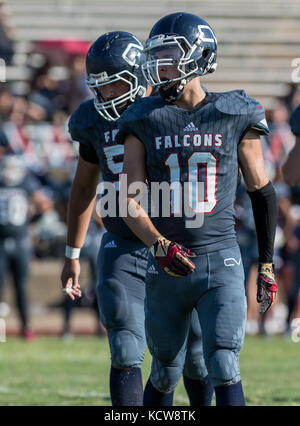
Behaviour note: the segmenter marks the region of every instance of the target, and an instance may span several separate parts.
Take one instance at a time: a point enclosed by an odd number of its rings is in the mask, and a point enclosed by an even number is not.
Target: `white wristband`
[[[80,248],[76,248],[66,245],[65,252],[65,257],[71,259],[77,259],[79,258],[81,249]]]

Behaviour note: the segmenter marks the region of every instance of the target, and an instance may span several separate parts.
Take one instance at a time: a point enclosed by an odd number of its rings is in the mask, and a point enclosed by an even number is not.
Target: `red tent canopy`
[[[60,49],[69,54],[78,55],[86,55],[91,44],[91,42],[83,40],[74,39],[54,40],[56,39],[48,40],[41,40],[36,42],[36,47],[44,51],[44,52],[48,52],[54,50]]]

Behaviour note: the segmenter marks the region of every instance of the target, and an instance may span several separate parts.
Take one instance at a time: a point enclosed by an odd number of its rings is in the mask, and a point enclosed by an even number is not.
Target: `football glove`
[[[259,265],[257,281],[257,302],[262,304],[261,305],[259,313],[264,313],[268,311],[275,299],[277,291],[277,285],[275,281],[274,270],[272,263],[260,263]]]
[[[158,240],[154,243],[150,249],[151,253],[156,259],[163,270],[169,275],[173,277],[181,277],[186,276],[194,272],[195,267],[194,263],[189,260],[188,257],[195,257],[195,254],[190,251],[190,250],[175,242],[170,241],[164,238],[158,238]]]

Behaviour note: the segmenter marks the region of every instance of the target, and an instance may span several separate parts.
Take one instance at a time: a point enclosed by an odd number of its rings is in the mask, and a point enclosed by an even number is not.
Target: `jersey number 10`
[[[217,192],[217,159],[211,152],[194,151],[188,158],[186,172],[187,176],[184,180],[186,184],[183,189],[184,191],[184,195],[187,199],[188,206],[196,213],[201,214],[208,214],[212,212],[217,203],[216,190]],[[177,182],[183,184],[182,173],[182,169],[180,166],[178,153],[171,153],[165,161],[165,165],[169,168],[170,183]],[[200,182],[200,172],[202,166],[205,170],[205,182]],[[175,213],[174,202],[174,195],[172,192],[171,199],[171,212]]]

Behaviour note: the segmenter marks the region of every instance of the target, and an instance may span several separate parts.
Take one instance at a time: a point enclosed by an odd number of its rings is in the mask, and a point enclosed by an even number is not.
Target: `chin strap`
[[[165,90],[161,89],[160,87],[159,92],[162,97],[166,102],[173,103],[181,98],[184,89],[187,83],[197,76],[198,75],[193,74],[183,79],[178,82],[178,83],[173,85],[169,88]]]
[[[183,79],[178,82],[178,83],[173,85],[169,88],[165,90],[164,90],[160,87],[159,92],[162,97],[166,102],[173,103],[181,98],[184,88],[185,87],[187,83],[187,79]]]

